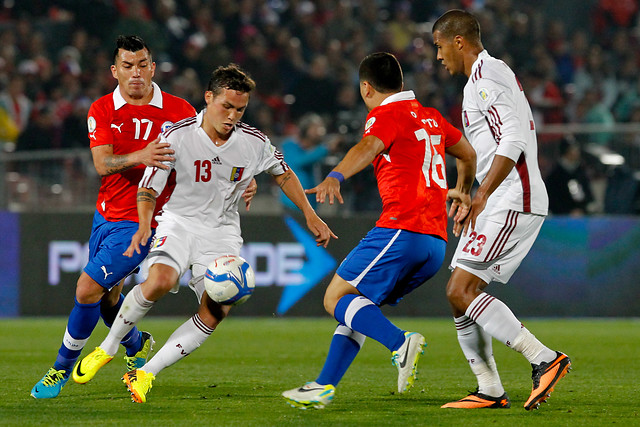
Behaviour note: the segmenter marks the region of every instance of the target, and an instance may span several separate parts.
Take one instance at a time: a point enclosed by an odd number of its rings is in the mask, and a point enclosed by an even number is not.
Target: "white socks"
[[[479,392],[494,397],[500,397],[504,392],[493,355],[492,348],[492,337],[488,334],[478,325],[466,316],[462,316],[454,319],[457,331],[458,339],[461,348],[469,364],[472,371],[476,376],[478,381]]]
[[[144,298],[140,285],[136,285],[126,296],[118,313],[110,329],[110,332],[100,346],[108,355],[113,356],[117,353],[118,348],[121,341],[124,337],[148,312],[154,303]]]
[[[173,364],[182,359],[198,348],[211,334],[214,330],[205,325],[197,313],[175,330],[168,340],[152,359],[145,364],[141,369],[155,376],[163,369]]]
[[[503,302],[488,294],[482,293],[471,302],[464,315],[454,319],[458,335],[458,340],[472,370],[478,379],[479,392],[494,397],[499,397],[505,392],[500,380],[492,352],[491,337],[495,338],[516,351],[520,352],[531,364],[539,364],[544,361],[552,361],[557,354],[545,346],[532,334],[524,327],[511,311]]]

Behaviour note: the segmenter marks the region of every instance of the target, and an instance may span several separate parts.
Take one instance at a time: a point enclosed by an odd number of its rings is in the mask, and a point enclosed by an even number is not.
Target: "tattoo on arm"
[[[291,175],[289,173],[287,176],[283,177],[279,184],[280,188],[282,189],[287,181],[291,179]]]
[[[137,194],[137,201],[140,202],[148,202],[156,204],[155,203],[156,199],[153,195],[146,191],[139,191]]]
[[[112,155],[114,156],[109,156],[105,158],[105,165],[107,169],[107,172],[109,175],[122,172],[131,168],[135,166],[134,164],[129,164],[128,156],[124,155]]]

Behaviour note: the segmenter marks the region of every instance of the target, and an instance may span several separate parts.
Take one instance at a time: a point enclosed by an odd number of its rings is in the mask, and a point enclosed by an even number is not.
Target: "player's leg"
[[[534,383],[531,396],[525,405],[525,409],[534,409],[547,398],[557,381],[565,375],[570,366],[570,361],[566,355],[552,350],[545,346],[532,334],[523,325],[502,301],[484,292],[484,288],[493,280],[506,283],[522,261],[533,244],[542,225],[543,217],[522,214],[508,210],[504,215],[478,221],[476,236],[485,236],[486,240],[481,248],[471,240],[467,242],[461,240],[451,265],[457,265],[447,286],[447,295],[456,318],[465,317],[478,325],[487,333],[511,348],[523,354],[532,365]],[[460,248],[472,248],[461,255]],[[486,246],[488,254],[482,253]],[[490,396],[496,398],[501,396]]]
[[[478,383],[478,389],[459,401],[449,402],[441,407],[446,408],[510,408],[510,401],[502,385],[492,350],[492,336],[459,309],[466,304],[460,301],[466,299],[468,303],[474,300],[476,294],[480,294],[486,283],[467,272],[456,268],[453,273],[447,286],[447,295],[452,306],[458,341],[472,371],[476,376]],[[454,296],[454,284],[459,284],[464,281],[467,291]]]
[[[75,363],[98,321],[100,314],[100,301],[106,290],[83,271],[77,283],[74,306],[69,316],[63,340],[54,364],[40,381],[32,388],[31,395],[35,398],[56,398],[68,380]]]
[[[74,381],[84,383],[92,379],[101,367],[112,360],[117,351],[119,343],[130,331],[148,312],[156,302],[173,288],[179,277],[176,267],[160,263],[154,263],[149,270],[149,275],[146,281],[136,286],[128,293],[116,318],[105,340],[91,353],[82,359],[74,370]]]
[[[213,332],[217,326],[229,313],[231,306],[223,306],[211,300],[205,292],[201,296],[199,309],[197,313],[175,330],[160,350],[155,354],[153,358],[140,368],[129,372],[123,376],[123,380],[132,396],[132,400],[137,403],[145,403],[147,394],[152,387],[152,383],[158,373],[163,369],[183,359],[197,349]]]

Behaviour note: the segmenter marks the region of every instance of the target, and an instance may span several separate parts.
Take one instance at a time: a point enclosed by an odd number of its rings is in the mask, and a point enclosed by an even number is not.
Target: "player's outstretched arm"
[[[451,146],[446,148],[446,152],[456,158],[457,176],[456,186],[448,191],[447,200],[451,202],[449,213],[449,217],[452,217],[454,221],[453,230],[455,236],[459,236],[463,228],[463,223],[469,213],[471,205],[471,197],[470,193],[475,178],[476,166],[476,152],[463,134],[457,143]]]
[[[327,246],[331,238],[338,238],[330,229],[326,223],[320,219],[310,204],[296,174],[289,168],[284,174],[273,176],[281,189],[290,200],[303,212],[309,229],[314,235],[318,246],[328,247]]]
[[[364,138],[357,144],[349,150],[341,162],[332,170],[324,181],[314,188],[305,190],[306,194],[316,194],[316,201],[323,204],[328,196],[329,204],[333,205],[336,198],[342,205],[344,202],[340,192],[340,183],[359,172],[371,163],[377,155],[384,151],[385,147],[382,141],[373,135],[369,135]]]
[[[156,194],[153,189],[139,188],[137,195],[137,205],[139,220],[139,228],[133,236],[130,244],[126,251],[122,254],[128,257],[132,257],[134,252],[140,254],[140,245],[146,245],[152,233],[151,230],[151,223],[156,203]]]
[[[158,137],[141,150],[122,155],[117,155],[113,153],[113,146],[109,144],[97,146],[91,149],[95,168],[100,176],[106,176],[121,172],[141,164],[158,167],[162,169],[167,169],[171,168],[162,162],[174,161],[174,158],[170,155],[174,154],[174,150],[170,148],[170,144],[165,142],[160,142],[160,137]]]

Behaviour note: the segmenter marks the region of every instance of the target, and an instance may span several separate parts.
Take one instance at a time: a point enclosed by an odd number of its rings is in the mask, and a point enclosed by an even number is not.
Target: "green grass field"
[[[397,326],[423,333],[429,344],[420,364],[420,376],[411,392],[401,395],[394,393],[397,376],[388,351],[375,341],[368,340],[338,388],[334,402],[323,410],[301,410],[290,408],[280,396],[282,391],[315,379],[323,363],[335,322],[327,318],[300,319],[232,318],[226,320],[203,346],[187,358],[159,374],[145,404],[133,404],[120,378],[125,368],[121,353],[88,384],[79,385],[69,381],[57,399],[37,400],[30,397],[30,390],[53,362],[64,330],[66,319],[58,318],[0,320],[0,376],[1,380],[0,425],[68,425],[285,426],[400,425],[491,426],[640,425],[638,398],[640,375],[640,319],[594,319],[528,320],[525,325],[549,346],[566,352],[573,359],[573,370],[559,384],[549,401],[536,411],[528,412],[521,408],[531,389],[530,367],[522,356],[498,343],[494,343],[495,355],[504,385],[512,401],[512,408],[507,410],[443,410],[439,405],[460,398],[475,387],[475,381],[458,346],[452,321],[445,319],[395,318]],[[157,350],[184,318],[149,318],[140,325],[154,334]],[[99,344],[106,333],[104,326],[98,325],[83,354]]]

